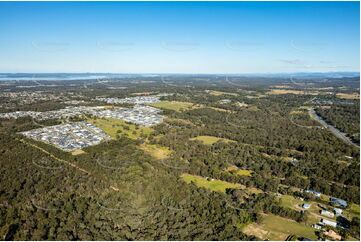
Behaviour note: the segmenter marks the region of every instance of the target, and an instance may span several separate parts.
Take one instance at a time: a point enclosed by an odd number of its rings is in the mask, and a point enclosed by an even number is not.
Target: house
[[[332,221],[324,219],[321,219],[320,222],[320,224],[325,225],[332,226],[330,227],[335,227],[336,229],[337,225],[337,222]]]
[[[321,196],[321,193],[313,190],[305,190],[306,193],[309,193],[313,195],[318,198],[322,197]]]
[[[336,216],[338,216],[342,215],[343,210],[339,208],[334,208],[333,210]]]
[[[323,234],[328,237],[332,239],[332,240],[336,240],[339,241],[343,238],[341,236],[334,231],[332,230],[327,230],[329,231],[325,231]]]
[[[302,206],[302,208],[307,209],[308,209],[312,206],[310,204],[306,203],[305,202]]]
[[[313,223],[312,228],[319,230],[322,229],[322,226],[318,224],[314,224]]]
[[[347,203],[346,201],[338,198],[331,197],[330,199],[330,203],[335,206],[343,208],[346,208],[348,204]]]
[[[334,213],[331,212],[326,210],[321,210],[321,215],[324,216],[331,218],[335,217],[334,216]]]

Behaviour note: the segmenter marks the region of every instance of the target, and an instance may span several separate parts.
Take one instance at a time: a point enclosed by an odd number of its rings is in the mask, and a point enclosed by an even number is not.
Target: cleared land
[[[224,193],[227,188],[241,188],[239,189],[245,188],[243,185],[224,181],[215,179],[205,178],[200,176],[192,175],[185,173],[184,172],[181,176],[184,181],[189,184],[189,183],[194,182],[198,187],[202,187],[216,192],[222,192]]]
[[[259,224],[255,223],[250,224],[243,228],[243,232],[249,235],[253,235],[263,240],[273,240],[280,241],[280,240],[284,241],[290,235],[295,235],[299,237],[305,237],[310,239],[317,240],[317,236],[315,235],[315,231],[312,227],[302,224],[298,223],[295,221],[277,216],[268,214],[264,214],[262,217],[262,221]]]
[[[240,169],[235,166],[231,166],[227,168],[227,171],[233,174],[239,175],[242,176],[252,176],[253,171],[244,169]]]
[[[230,110],[225,109],[221,108],[211,107],[205,107],[207,108],[222,112],[232,113],[232,111]]]
[[[158,146],[160,145],[148,144],[141,144],[140,147],[141,149],[154,158],[159,160],[168,158],[172,152],[168,147]]]
[[[320,93],[316,91],[311,92],[309,91],[306,92],[301,90],[282,89],[272,89],[266,94],[277,95],[290,94],[301,95],[305,95],[303,94],[310,95],[319,95]]]
[[[351,219],[353,217],[360,217],[360,205],[352,203],[350,203],[348,208],[344,211],[344,213],[347,217]]]
[[[236,142],[234,141],[229,139],[216,137],[214,136],[198,136],[190,139],[191,140],[196,140],[200,141],[204,144],[207,145],[211,145],[219,141],[226,142],[226,143],[231,142]]]
[[[80,149],[76,149],[78,150],[74,150],[74,151],[70,153],[75,156],[79,155],[87,153],[86,152]]]
[[[236,93],[225,92],[219,91],[210,90],[206,90],[207,93],[214,96],[220,96],[225,95],[238,96],[238,94]]]
[[[343,99],[360,99],[360,97],[359,93],[338,93],[337,92],[336,97]]]
[[[162,102],[153,103],[149,106],[152,106],[156,108],[171,110],[178,112],[189,110],[191,109],[203,107],[201,105],[188,102],[170,101],[160,101]]]
[[[280,199],[281,206],[292,209],[299,208],[300,208],[299,205],[302,205],[303,201],[294,197],[290,195],[283,195]]]
[[[122,136],[122,135],[126,136],[131,139],[136,139],[141,137],[142,136],[147,136],[154,131],[153,130],[153,129],[149,127],[140,127],[134,124],[129,124],[122,120],[109,118],[105,119],[97,118],[92,118],[94,119],[90,119],[86,120],[90,123],[91,123],[101,129],[114,139],[119,135]]]

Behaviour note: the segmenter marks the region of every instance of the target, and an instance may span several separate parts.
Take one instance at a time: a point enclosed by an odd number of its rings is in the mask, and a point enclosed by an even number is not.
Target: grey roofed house
[[[330,199],[330,203],[334,205],[334,206],[338,206],[344,208],[346,208],[348,204],[347,203],[346,201],[338,198],[331,197]]]

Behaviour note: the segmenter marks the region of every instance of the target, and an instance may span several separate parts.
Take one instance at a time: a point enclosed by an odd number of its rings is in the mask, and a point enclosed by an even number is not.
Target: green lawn
[[[207,145],[211,145],[217,142],[218,141],[222,141],[227,143],[228,142],[236,142],[234,141],[229,139],[221,138],[213,136],[199,136],[189,139],[192,140],[196,140],[200,141],[204,144]]]
[[[162,101],[160,102],[159,102],[151,104],[151,106],[162,109],[173,110],[178,112],[185,111],[190,109],[202,107],[199,105],[192,103],[188,102],[170,101]]]
[[[152,131],[153,133],[153,129],[149,127],[144,127],[138,126],[134,124],[128,124],[124,121],[119,119],[107,118],[108,119],[96,118],[91,118],[93,119],[88,119],[87,122],[91,123],[103,130],[105,132],[114,139],[116,138],[117,134],[126,136],[131,139],[136,139],[142,136],[142,134],[147,137]]]
[[[241,184],[237,184],[224,181],[215,179],[211,180],[209,180],[206,178],[200,176],[192,175],[185,173],[184,172],[181,176],[184,181],[189,184],[189,183],[193,182],[199,187],[207,188],[207,189],[218,192],[222,192],[224,193],[227,188],[245,188]]]

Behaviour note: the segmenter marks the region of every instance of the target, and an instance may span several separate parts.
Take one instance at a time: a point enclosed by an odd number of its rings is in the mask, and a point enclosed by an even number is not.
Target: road
[[[350,138],[346,136],[346,134],[342,132],[333,126],[325,122],[322,117],[319,116],[314,109],[315,108],[310,108],[309,111],[310,116],[316,120],[325,128],[326,128],[338,138],[342,140],[345,143],[352,146],[359,147],[359,145],[353,142]]]

